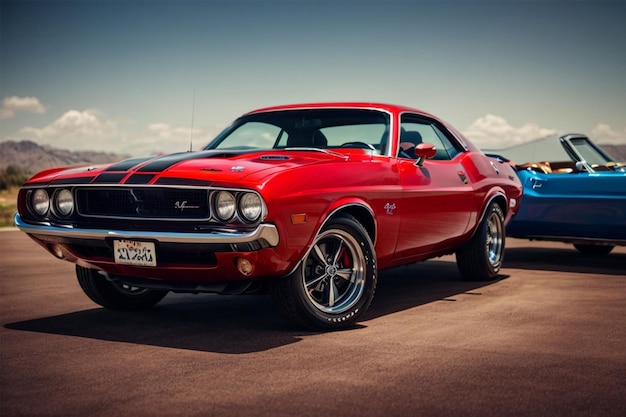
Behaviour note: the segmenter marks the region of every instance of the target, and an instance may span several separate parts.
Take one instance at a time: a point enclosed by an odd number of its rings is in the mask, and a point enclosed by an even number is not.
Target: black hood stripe
[[[184,161],[196,159],[213,158],[218,157],[227,158],[251,152],[250,150],[224,151],[220,150],[210,150],[210,151],[184,152],[166,155],[158,157],[152,156],[153,157],[133,158],[119,162],[106,168],[105,172],[126,172],[135,169],[139,172],[148,172],[155,173],[164,171],[172,166]],[[147,164],[139,166],[145,163]]]
[[[137,171],[140,172],[161,172],[174,165],[183,161],[199,158],[198,153],[194,152],[186,152],[184,153],[178,153],[165,156],[156,159],[139,168]]]
[[[126,171],[144,162],[154,158],[155,157],[146,157],[142,158],[135,158],[122,161],[111,166],[106,169],[106,171]]]
[[[116,184],[120,182],[127,174],[124,172],[118,173],[120,172],[110,173],[104,172],[94,179],[93,183],[97,183]]]
[[[147,184],[157,175],[153,174],[132,174],[125,182],[125,184]]]
[[[226,158],[251,152],[250,150],[238,151],[229,151],[227,152],[218,150],[209,151],[189,152],[173,154],[161,157],[152,161],[141,167],[136,171],[141,172],[161,172],[181,162],[196,159],[202,159],[219,157]]]

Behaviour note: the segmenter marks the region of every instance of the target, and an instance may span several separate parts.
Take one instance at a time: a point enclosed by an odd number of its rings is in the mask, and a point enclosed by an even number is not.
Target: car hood
[[[119,184],[194,185],[209,185],[219,181],[231,183],[250,179],[259,180],[276,172],[295,167],[349,159],[347,155],[333,152],[304,149],[300,150],[238,151],[209,151],[187,152],[144,158],[133,158],[109,165],[57,168],[41,172],[28,181],[32,183],[103,184]]]

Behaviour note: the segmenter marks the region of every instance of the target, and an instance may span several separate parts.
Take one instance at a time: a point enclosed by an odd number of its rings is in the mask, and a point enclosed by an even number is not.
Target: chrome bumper
[[[15,225],[23,232],[30,234],[54,236],[83,239],[97,239],[114,238],[134,240],[132,239],[140,239],[155,240],[162,243],[229,244],[249,243],[257,241],[265,241],[271,247],[277,246],[279,242],[279,236],[277,228],[272,224],[261,224],[254,230],[250,232],[231,232],[187,233],[164,232],[128,231],[115,230],[85,229],[53,226],[48,224],[33,225],[23,222],[20,215],[16,213],[14,217]]]

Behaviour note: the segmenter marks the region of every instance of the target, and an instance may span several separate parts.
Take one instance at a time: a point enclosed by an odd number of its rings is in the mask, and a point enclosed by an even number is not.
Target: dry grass
[[[17,210],[17,196],[19,187],[13,187],[7,190],[0,190],[0,227],[9,227],[14,226],[13,217]]]

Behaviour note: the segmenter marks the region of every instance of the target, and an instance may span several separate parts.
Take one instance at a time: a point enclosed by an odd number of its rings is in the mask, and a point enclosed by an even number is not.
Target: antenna
[[[192,109],[191,122],[190,141],[189,152],[192,152],[193,146],[193,135],[194,121],[195,101],[195,89],[193,90]]]

